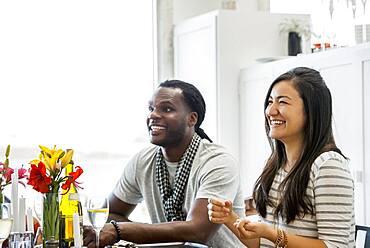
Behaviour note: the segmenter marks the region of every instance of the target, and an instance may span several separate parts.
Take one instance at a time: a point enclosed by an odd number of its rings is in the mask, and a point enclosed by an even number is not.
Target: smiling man
[[[106,224],[100,234],[100,246],[112,244],[121,239],[138,243],[151,243],[181,241],[186,241],[207,244],[215,248],[220,247],[238,247],[242,245],[225,227],[212,223],[208,220],[207,199],[214,197],[225,199],[233,199],[234,210],[243,215],[244,209],[241,190],[239,183],[239,169],[233,157],[222,147],[213,143],[200,127],[204,119],[206,107],[202,95],[193,85],[177,80],[171,80],[160,84],[149,102],[147,122],[150,140],[153,145],[144,149],[135,155],[127,165],[116,187],[110,197],[110,216],[111,222]],[[139,202],[144,200],[146,204],[153,224],[136,223],[130,222],[128,217]],[[90,247],[94,247],[94,235],[86,228],[85,233],[84,244]]]

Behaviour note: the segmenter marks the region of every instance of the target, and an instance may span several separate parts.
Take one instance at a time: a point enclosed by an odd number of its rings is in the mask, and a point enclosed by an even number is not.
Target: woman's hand
[[[208,209],[209,220],[213,223],[218,224],[228,224],[232,225],[238,217],[232,210],[232,202],[229,200],[224,200],[212,198],[209,198],[207,207]]]
[[[247,239],[266,238],[268,235],[269,237],[268,232],[271,231],[269,227],[265,224],[260,222],[251,222],[250,220],[244,219],[238,219],[234,224],[235,228],[237,228],[242,239]]]

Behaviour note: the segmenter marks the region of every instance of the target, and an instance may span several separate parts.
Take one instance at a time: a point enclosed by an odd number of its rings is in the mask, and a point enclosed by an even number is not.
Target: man
[[[205,103],[201,94],[193,85],[177,80],[171,80],[160,84],[149,103],[149,113],[147,119],[147,124],[151,143],[155,145],[144,149],[133,157],[125,168],[121,177],[109,199],[110,213],[109,218],[115,221],[105,224],[100,234],[100,246],[112,244],[121,239],[138,243],[151,243],[181,241],[186,241],[207,244],[215,248],[234,247],[241,246],[238,240],[225,228],[208,221],[207,198],[216,197],[224,199],[234,199],[235,211],[243,215],[243,204],[239,181],[239,170],[235,161],[222,147],[215,145],[200,127],[205,115]],[[153,224],[133,223],[128,220],[129,215],[143,199],[146,203]],[[91,230],[85,230],[84,244],[94,248],[94,236]]]

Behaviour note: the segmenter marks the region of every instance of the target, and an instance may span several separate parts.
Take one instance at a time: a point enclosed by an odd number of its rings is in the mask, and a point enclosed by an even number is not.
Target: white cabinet
[[[240,124],[239,93],[238,85],[240,69],[246,66],[258,57],[279,56],[284,55],[285,49],[285,43],[279,33],[278,25],[287,15],[274,15],[264,12],[253,12],[222,10],[218,10],[186,20],[175,26],[174,33],[174,55],[175,77],[196,85],[204,96],[207,106],[206,118],[203,126],[205,130],[214,141],[227,147],[235,157],[239,159],[239,134]],[[275,42],[265,42],[271,39]]]
[[[350,160],[350,165],[355,181],[355,200],[356,224],[370,224],[370,170],[369,166],[370,160],[370,43],[359,46],[350,48],[345,48],[319,53],[306,55],[254,66],[242,70],[240,83],[241,93],[241,161],[247,189],[251,190],[255,181],[261,172],[266,158],[270,151],[264,129],[263,103],[268,87],[275,78],[282,73],[294,67],[301,66],[307,66],[319,70],[331,91],[333,100],[333,121],[335,138],[338,146]]]

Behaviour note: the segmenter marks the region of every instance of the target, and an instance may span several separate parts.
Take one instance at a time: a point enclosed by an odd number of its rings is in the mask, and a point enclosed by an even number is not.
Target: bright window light
[[[145,120],[147,112],[147,103],[153,90],[153,10],[152,1],[144,0],[127,1],[117,0],[100,1],[88,0],[76,0],[53,1],[46,0],[24,1],[0,1],[0,77],[1,95],[0,160],[2,160],[7,143],[12,145],[11,166],[18,167],[22,164],[28,167],[27,163],[38,155],[38,144],[49,146],[57,145],[61,149],[71,148],[75,150],[75,163],[86,169],[81,179],[86,193],[99,191],[103,193],[110,192],[121,174],[128,157],[148,143]]]

